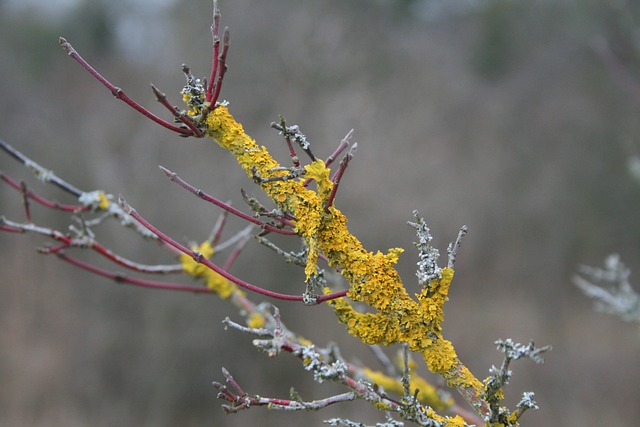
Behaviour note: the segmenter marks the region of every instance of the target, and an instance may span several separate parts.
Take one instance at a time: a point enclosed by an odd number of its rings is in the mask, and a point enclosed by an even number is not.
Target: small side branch
[[[265,296],[277,299],[291,301],[304,301],[303,295],[293,295],[274,292],[251,284],[242,280],[226,271],[203,256],[200,252],[190,249],[174,240],[154,226],[143,217],[120,196],[119,200],[119,204],[124,211],[138,222],[145,228],[157,236],[163,242],[192,258],[196,263],[204,265],[226,279],[245,289]],[[318,304],[327,300],[339,298],[346,295],[347,291],[343,291],[327,295],[318,296],[317,301]]]
[[[176,183],[183,188],[187,190],[201,199],[213,204],[231,213],[266,230],[280,234],[289,235],[297,235],[293,230],[286,230],[272,226],[244,213],[224,202],[196,188],[184,180],[175,173],[159,165],[160,168],[171,181]]]
[[[334,151],[325,161],[325,166],[330,166],[335,160],[348,146],[351,140],[354,130],[355,129],[351,129],[340,142],[338,146]]]
[[[460,228],[457,238],[456,238],[455,242],[449,244],[447,251],[448,255],[448,267],[453,269],[457,256],[457,252],[461,245],[462,240],[468,231],[468,226],[464,225]]]
[[[348,392],[333,396],[323,399],[311,401],[306,401],[300,400],[298,396],[293,396],[289,399],[274,398],[257,396],[249,396],[239,385],[227,370],[223,367],[223,372],[227,385],[222,384],[218,382],[213,382],[214,387],[218,390],[218,398],[226,400],[232,405],[222,405],[223,409],[228,413],[235,413],[241,410],[250,408],[252,406],[268,406],[271,410],[300,411],[320,410],[336,403],[351,401],[356,398],[355,392]]]
[[[536,347],[532,341],[527,345],[514,342],[510,339],[496,341],[497,349],[506,355],[499,369],[494,366],[490,369],[490,376],[485,381],[484,386],[484,390],[482,398],[488,403],[490,410],[487,421],[493,424],[501,423],[504,425],[515,425],[519,417],[523,414],[526,409],[538,409],[533,399],[534,393],[530,392],[524,393],[523,398],[517,407],[517,411],[512,414],[504,407],[500,405],[504,397],[503,389],[510,381],[512,374],[510,365],[513,360],[523,359],[529,359],[540,365],[544,362],[542,354],[550,350],[552,346]]]
[[[248,283],[230,274],[207,259],[199,252],[190,249],[171,238],[152,225],[143,217],[120,196],[119,203],[123,210],[137,221],[144,227],[156,235],[159,239],[190,257],[197,263],[202,264],[219,274],[226,279],[239,286],[246,289],[260,294],[278,299],[293,301],[301,301],[303,297],[296,295],[288,295],[270,291]]]
[[[220,50],[220,45],[221,41],[219,35],[219,29],[221,14],[217,0],[213,0],[213,17],[211,29],[213,44],[212,64],[210,76],[206,90],[205,101],[210,104],[210,108],[214,108],[220,93],[224,76],[227,70],[226,59],[228,53],[230,36],[229,29],[225,27],[222,38],[222,50]]]
[[[51,183],[64,191],[77,197],[81,196],[83,192],[74,186],[56,176],[54,172],[47,169],[38,164],[3,140],[0,138],[0,148],[17,160],[34,173],[37,178],[46,183]]]
[[[329,213],[329,208],[333,205],[337,191],[343,175],[351,160],[352,160],[357,149],[357,143],[355,142],[348,152],[341,161],[339,165],[338,169],[334,175],[331,180],[335,183],[328,198],[325,204],[325,212]]]
[[[194,136],[203,138],[204,134],[187,115],[174,106],[171,105],[168,101],[165,93],[161,92],[155,85],[151,84],[151,88],[155,96],[157,101],[162,105],[172,114],[176,120],[182,123],[193,132]],[[183,135],[187,136],[186,134]]]
[[[200,293],[215,294],[215,291],[203,286],[191,286],[182,284],[154,281],[141,279],[107,271],[70,256],[62,251],[57,251],[58,258],[70,264],[95,274],[112,280],[116,282],[136,286],[160,290],[183,291],[181,292]]]
[[[144,273],[161,274],[180,273],[182,269],[181,265],[146,265],[134,262],[116,254],[95,240],[92,234],[83,229],[76,232],[74,237],[56,230],[31,223],[17,223],[0,216],[0,225],[8,228],[4,231],[10,231],[24,233],[33,233],[47,237],[59,243],[57,247],[40,249],[40,253],[56,253],[69,248],[91,249],[112,262],[133,271]]]
[[[300,130],[299,125],[286,126],[286,122],[283,116],[280,116],[280,123],[271,122],[271,127],[277,130],[282,133],[287,140],[290,145],[291,141],[295,141],[300,147],[309,157],[312,162],[316,160],[315,156],[312,152],[310,147],[310,143],[307,138]]]
[[[78,212],[91,210],[91,206],[85,205],[75,205],[61,204],[43,197],[28,189],[26,187],[23,183],[19,183],[10,177],[0,172],[0,179],[22,194],[25,199],[30,199],[41,205],[51,209],[54,209],[66,212]]]
[[[640,294],[632,288],[629,280],[630,271],[620,259],[620,255],[614,254],[606,258],[604,268],[598,268],[587,266],[581,266],[578,271],[582,276],[574,275],[574,283],[589,297],[595,300],[596,310],[608,314],[615,314],[625,321],[640,322]]]
[[[59,42],[65,51],[88,72],[97,80],[105,86],[112,94],[116,98],[122,101],[146,117],[158,124],[176,133],[187,136],[194,135],[190,129],[184,129],[166,121],[155,115],[132,99],[120,88],[115,86],[104,77],[87,62],[73,47],[64,37],[60,37]]]

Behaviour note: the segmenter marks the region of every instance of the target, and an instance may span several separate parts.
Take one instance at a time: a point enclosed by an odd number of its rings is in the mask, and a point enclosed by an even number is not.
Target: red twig
[[[170,180],[176,183],[201,199],[211,203],[245,220],[257,225],[263,229],[273,232],[286,235],[296,235],[295,231],[281,229],[265,223],[232,207],[228,204],[221,201],[186,182],[175,173],[161,166],[160,167],[161,169]]]
[[[61,204],[47,199],[37,194],[32,191],[22,187],[22,185],[8,176],[0,172],[0,178],[9,185],[23,194],[23,196],[33,200],[37,203],[49,208],[67,212],[74,212],[87,211],[91,209],[91,206]]]
[[[224,210],[219,216],[209,236],[208,240],[213,247],[220,241],[223,229],[226,222],[227,217],[229,213],[228,211]]]
[[[280,124],[273,122],[271,123],[271,127],[279,131],[284,134],[285,141],[287,144],[289,150],[290,156],[295,167],[296,168],[300,168],[300,163],[299,158],[293,146],[291,139],[291,135],[287,131],[285,119],[281,115],[280,120]]]
[[[182,272],[182,267],[180,264],[174,265],[146,265],[134,262],[118,255],[97,242],[93,242],[91,248],[106,258],[115,263],[131,270],[144,273],[161,274],[176,274]]]
[[[301,301],[303,296],[297,295],[288,295],[275,292],[264,289],[246,282],[232,275],[207,259],[199,252],[190,249],[171,238],[156,228],[144,218],[120,196],[119,203],[123,210],[131,216],[143,226],[153,233],[157,235],[159,239],[179,250],[181,252],[188,255],[196,262],[204,265],[213,270],[228,280],[243,288],[260,294],[278,299],[293,301]]]
[[[27,185],[24,181],[20,181],[20,192],[22,196],[24,209],[26,218],[29,223],[32,223],[30,207],[28,193]]]
[[[2,216],[0,216],[0,231],[15,233],[23,233],[25,232],[22,228],[12,226],[5,223],[5,218]]]
[[[334,151],[325,161],[325,166],[330,166],[335,160],[348,146],[353,135],[354,129],[351,129],[340,142],[338,146]]]
[[[158,124],[172,131],[185,136],[189,136],[193,135],[193,131],[189,129],[185,129],[168,122],[158,117],[129,97],[126,94],[121,88],[115,86],[104,77],[86,61],[79,54],[65,38],[60,37],[59,41],[65,51],[88,72],[111,92],[114,97],[122,101],[146,117]]]
[[[218,389],[218,398],[225,399],[233,405],[223,405],[223,409],[228,413],[235,413],[242,409],[246,409],[252,406],[269,406],[269,408],[278,410],[318,410],[336,403],[355,400],[356,396],[355,392],[348,392],[323,399],[307,402],[296,400],[264,397],[258,396],[250,396],[246,394],[227,370],[223,368],[223,376],[225,376],[225,380],[236,392],[232,391],[226,386],[217,382],[213,383],[214,387]]]
[[[174,106],[169,103],[165,94],[155,87],[155,85],[151,84],[151,87],[157,101],[164,106],[167,110],[173,114],[175,118],[184,124],[193,132],[194,136],[199,137],[203,137],[204,133],[183,113]]]
[[[219,32],[219,25],[221,14],[217,0],[213,0],[213,18],[211,27],[211,31],[213,44],[213,48],[211,72],[207,87],[205,98],[205,102],[211,102],[212,98],[213,89],[217,76],[219,56],[219,47],[220,43]]]
[[[78,259],[70,256],[59,250],[56,254],[61,259],[77,267],[106,278],[111,279],[118,283],[123,283],[141,287],[156,289],[188,292],[197,293],[205,293],[212,294],[216,292],[204,286],[199,287],[180,284],[154,281],[145,280],[137,278],[124,276],[125,275],[110,272],[99,268]]]
[[[151,224],[143,217],[120,196],[119,203],[123,210],[136,220],[144,227],[156,235],[159,239],[183,253],[191,257],[197,263],[202,264],[211,269],[233,283],[247,290],[269,297],[282,300],[293,301],[303,301],[303,295],[289,295],[267,290],[244,281],[234,276],[218,266],[203,256],[200,252],[190,249],[174,240]],[[343,291],[327,295],[318,296],[315,302],[318,304],[325,301],[345,296],[348,291]]]
[[[241,188],[240,191],[243,199],[247,205],[259,215],[265,216],[273,218],[284,225],[292,228],[296,226],[292,221],[297,220],[290,214],[285,212],[283,216],[279,215],[272,211],[273,212],[268,211],[264,206],[262,206],[256,198],[248,195],[245,190]]]
[[[246,244],[249,240],[250,234],[246,233],[239,241],[234,248],[227,258],[227,259],[223,265],[223,269],[228,271],[239,255],[244,248]]]
[[[350,161],[353,157],[355,152],[357,149],[357,143],[355,143],[341,161],[339,165],[338,169],[332,178],[334,185],[328,199],[325,204],[325,210],[328,214],[330,208],[333,204],[340,182],[343,175]]]
[[[88,248],[96,252],[107,259],[121,266],[134,271],[145,273],[166,274],[175,273],[179,273],[183,270],[181,265],[145,265],[134,262],[116,254],[101,244],[97,242],[91,237],[75,238],[53,229],[39,226],[33,223],[23,224],[10,221],[2,217],[0,220],[0,230],[6,231],[23,233],[30,232],[48,237],[55,241],[62,243],[55,247],[43,249],[39,252],[46,253],[56,253],[64,249],[77,247],[78,248]]]
[[[214,91],[209,101],[212,104],[210,108],[213,109],[219,97],[222,86],[223,79],[225,74],[227,70],[226,59],[228,51],[229,45],[229,40],[230,36],[229,29],[225,27],[223,34],[222,44],[223,44],[222,50],[220,53],[217,66],[218,66],[218,75],[215,82],[215,86]],[[212,72],[213,75],[213,69]]]

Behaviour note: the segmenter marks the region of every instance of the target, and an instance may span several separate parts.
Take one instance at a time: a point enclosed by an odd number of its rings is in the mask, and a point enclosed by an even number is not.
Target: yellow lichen
[[[247,326],[250,328],[255,328],[253,329],[262,328],[265,324],[265,319],[263,315],[258,312],[253,312],[251,314],[247,320]]]
[[[226,299],[236,290],[237,286],[213,270],[202,264],[198,263],[190,256],[186,254],[181,254],[179,258],[184,272],[190,275],[204,280],[208,288],[216,292],[221,298]],[[200,252],[205,259],[210,259],[214,252],[210,242],[206,241],[199,246],[195,246],[190,249]]]
[[[110,202],[108,198],[104,192],[100,191],[98,194],[99,199],[98,208],[102,210],[106,210],[109,206]]]
[[[337,269],[349,282],[348,298],[354,301],[363,302],[374,309],[374,313],[359,313],[346,298],[329,301],[340,322],[346,325],[348,332],[368,344],[388,345],[395,343],[407,343],[410,349],[421,354],[430,370],[443,376],[447,384],[468,395],[472,395],[483,386],[460,362],[451,343],[441,336],[444,308],[453,276],[453,268],[442,269],[440,278],[435,278],[414,298],[408,294],[395,268],[401,248],[393,248],[386,254],[367,251],[358,239],[347,230],[347,218],[333,205],[327,209],[327,204],[333,185],[329,177],[331,172],[320,159],[306,166],[303,178],[260,182],[261,187],[280,209],[291,214],[295,219],[295,232],[305,240],[308,247],[308,254],[305,272],[308,279],[317,272],[317,262],[321,253],[326,257],[330,266]],[[258,175],[263,178],[278,177],[285,173],[264,147],[260,147],[244,131],[225,106],[219,106],[208,115],[206,122],[208,133],[221,146],[231,152],[250,177]],[[306,188],[303,182],[309,178],[315,180],[317,192]]]
[[[419,390],[417,397],[420,402],[430,406],[437,410],[443,410],[449,408],[454,402],[452,398],[443,401],[438,393],[436,388],[423,378],[418,375],[413,367],[410,371],[410,386],[411,390]],[[403,394],[403,386],[400,380],[395,377],[391,377],[378,371],[374,371],[365,367],[362,372],[373,383],[384,388],[386,392],[390,392],[399,394]]]

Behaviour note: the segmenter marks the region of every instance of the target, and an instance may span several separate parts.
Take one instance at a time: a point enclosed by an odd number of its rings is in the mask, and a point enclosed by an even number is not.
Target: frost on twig
[[[587,266],[581,266],[578,270],[582,275],[574,275],[574,283],[589,297],[594,299],[596,310],[608,314],[614,314],[626,321],[635,322],[640,322],[640,295],[631,286],[629,281],[630,271],[620,260],[619,255],[613,254],[606,258],[604,268],[599,268]]]

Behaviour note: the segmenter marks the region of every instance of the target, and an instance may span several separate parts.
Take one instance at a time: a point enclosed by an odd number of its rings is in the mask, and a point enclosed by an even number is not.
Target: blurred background
[[[229,68],[222,94],[245,129],[286,164],[288,156],[281,138],[268,125],[281,114],[302,128],[317,155],[325,158],[352,127],[359,149],[344,177],[336,204],[348,215],[350,230],[371,250],[405,247],[398,267],[410,292],[416,290],[414,232],[406,224],[415,208],[425,217],[443,254],[463,223],[471,228],[460,250],[444,328],[462,360],[480,379],[503,360],[493,344],[499,337],[554,346],[541,367],[529,361],[516,362],[507,400],[512,408],[524,391],[534,391],[541,410],[524,414],[522,426],[635,426],[640,415],[640,337],[637,326],[593,311],[593,305],[571,281],[580,264],[601,265],[607,254],[618,253],[634,273],[630,279],[640,290],[640,186],[628,167],[640,154],[640,7],[631,1],[394,0],[264,1],[221,1],[223,24],[231,28]],[[223,318],[241,319],[230,305],[214,297],[122,287],[35,252],[46,238],[4,233],[0,239],[0,426],[153,426],[322,425],[322,420],[338,416],[374,424],[384,418],[364,403],[341,404],[316,413],[280,413],[257,408],[227,417],[210,382],[222,379],[222,365],[252,394],[286,398],[292,386],[308,401],[345,391],[333,384],[316,384],[289,354],[270,359],[252,347],[250,337],[222,328]],[[169,182],[156,165],[164,165],[203,190],[244,209],[239,189],[260,195],[231,157],[209,140],[182,139],[150,122],[114,98],[63,52],[57,38],[63,34],[89,62],[141,104],[168,118],[148,88],[151,81],[178,105],[184,80],[179,65],[187,62],[198,77],[207,75],[210,65],[210,0],[5,0],[0,2],[0,137],[84,191],[99,189],[124,196],[138,211],[179,241],[202,241],[220,213]],[[287,324],[320,346],[337,341],[345,358],[378,367],[368,348],[347,335],[326,306],[306,308],[298,304],[276,302]],[[302,292],[304,275],[253,241],[231,271],[245,280],[280,292]],[[124,256],[145,263],[175,263],[169,255],[112,223],[95,230],[100,241]],[[39,182],[11,158],[1,154],[0,170],[50,198],[71,203],[69,196]],[[16,221],[24,220],[20,196],[4,184],[0,188],[0,213]],[[33,205],[34,222],[65,231],[70,219]],[[245,225],[229,221],[227,238]]]

